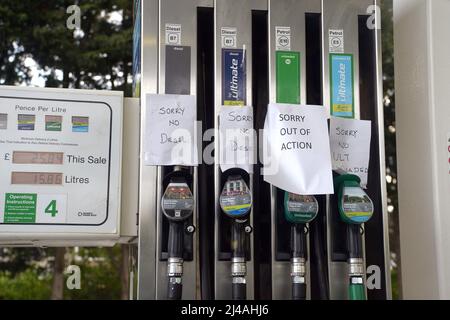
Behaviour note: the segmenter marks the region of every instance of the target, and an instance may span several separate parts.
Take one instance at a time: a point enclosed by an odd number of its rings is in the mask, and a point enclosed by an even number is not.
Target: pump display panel
[[[23,90],[7,87],[0,89],[0,198],[0,237],[4,236],[1,232],[46,233],[85,233],[116,234],[118,230],[118,208],[120,196],[120,167],[122,103],[122,94],[105,94],[93,95],[83,91],[33,90]]]

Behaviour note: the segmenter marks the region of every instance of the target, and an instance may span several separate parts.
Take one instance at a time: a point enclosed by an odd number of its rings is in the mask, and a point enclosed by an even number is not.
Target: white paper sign
[[[222,172],[235,168],[239,168],[244,170],[249,173],[253,173],[255,135],[253,128],[254,120],[253,113],[253,109],[251,106],[239,107],[222,106],[219,116],[220,130],[219,136],[220,146],[220,165]]]
[[[144,164],[150,166],[166,166],[177,165],[194,166],[198,165],[197,142],[195,133],[196,123],[196,97],[185,95],[154,95],[150,94],[146,96],[146,131],[144,143]]]
[[[305,106],[281,104],[270,104],[266,118],[264,138],[264,171],[265,181],[285,191],[302,195],[334,194],[329,140],[326,109],[321,106]]]
[[[361,178],[361,187],[366,188],[368,180],[368,171],[370,154],[371,132],[371,122],[358,120],[331,117],[330,122],[330,139],[332,156],[333,170],[342,170],[348,173],[356,175]]]

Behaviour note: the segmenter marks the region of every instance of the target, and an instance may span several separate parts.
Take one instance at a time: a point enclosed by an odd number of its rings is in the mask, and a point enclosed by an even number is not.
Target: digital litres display
[[[11,179],[11,184],[16,185],[62,185],[63,175],[62,173],[27,172],[12,172]]]
[[[13,164],[42,164],[63,165],[64,153],[54,152],[34,152],[18,151],[14,151],[13,154],[13,161],[12,159]]]

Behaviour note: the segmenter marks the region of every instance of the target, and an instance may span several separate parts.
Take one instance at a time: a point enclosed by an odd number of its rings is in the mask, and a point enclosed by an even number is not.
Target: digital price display
[[[58,173],[28,172],[12,172],[11,179],[11,184],[14,185],[62,185],[63,175],[62,173]]]
[[[123,93],[118,93],[49,89],[2,87],[0,89],[0,245],[4,239],[14,238],[15,243],[22,239],[38,240],[44,237],[48,239],[69,239],[89,237],[118,237],[120,216],[119,208],[121,195],[120,190],[123,107]]]
[[[13,151],[13,164],[57,164],[62,165],[64,158],[64,153],[58,152],[35,152],[17,151]]]

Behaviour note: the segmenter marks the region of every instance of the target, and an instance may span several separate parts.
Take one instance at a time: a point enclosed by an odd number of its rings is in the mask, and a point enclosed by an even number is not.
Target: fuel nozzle
[[[374,206],[372,201],[360,185],[361,181],[359,177],[355,175],[345,174],[341,174],[335,178],[335,189],[338,190],[338,206],[341,219],[347,224],[347,243],[348,255],[349,277],[350,284],[349,291],[349,296],[351,300],[366,300],[365,292],[364,277],[365,273],[362,240],[362,236],[363,224],[367,222],[372,218],[374,211]]]
[[[251,193],[244,179],[240,176],[230,176],[224,186],[220,198],[220,205],[223,212],[232,219],[231,241],[232,257],[231,269],[232,285],[232,296],[233,300],[246,300],[246,277],[247,273],[246,266],[246,236],[247,238],[246,226],[252,205],[252,198]]]
[[[313,221],[318,215],[319,208],[317,199],[313,196],[308,196],[298,195],[293,193],[285,192],[285,202],[284,200],[285,216],[286,220],[291,223],[291,268],[292,290],[292,300],[305,300],[307,295],[306,273],[307,251],[307,224]]]
[[[168,300],[181,300],[182,296],[182,288],[184,245],[183,241],[185,229],[185,222],[192,216],[194,208],[194,200],[192,192],[185,179],[181,177],[175,177],[170,181],[162,198],[162,210],[164,214],[169,221],[168,258],[167,272],[168,280]]]

